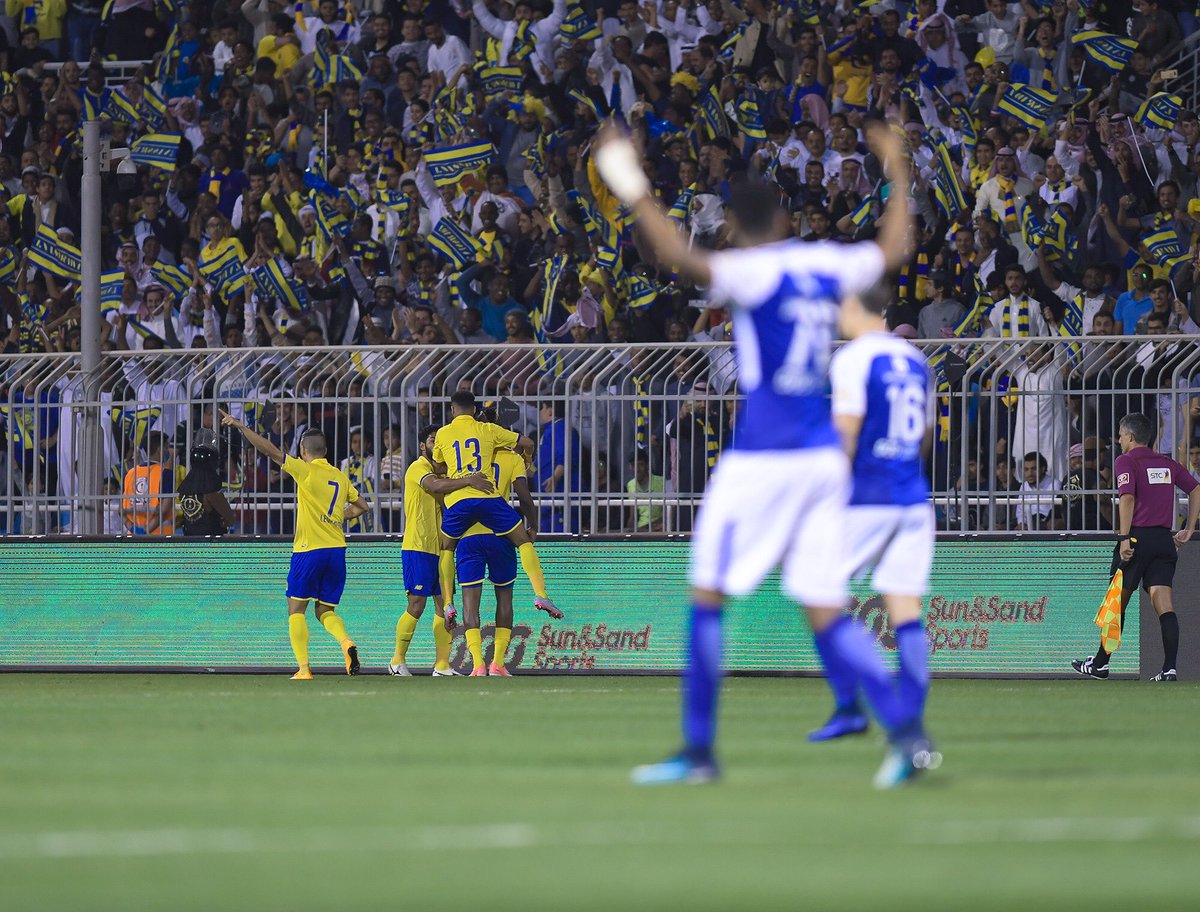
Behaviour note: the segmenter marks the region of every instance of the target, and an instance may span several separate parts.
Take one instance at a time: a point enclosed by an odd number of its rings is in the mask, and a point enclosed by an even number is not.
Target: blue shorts
[[[523,521],[519,513],[506,501],[497,496],[464,499],[447,508],[442,515],[441,531],[450,538],[459,539],[472,526],[479,523],[498,535],[504,535],[521,525]]]
[[[436,596],[441,594],[439,579],[439,560],[438,555],[412,550],[401,550],[404,589],[408,594],[424,597]]]
[[[456,549],[456,568],[460,587],[464,588],[482,585],[485,577],[498,587],[511,586],[515,580],[517,569],[517,551],[510,542],[496,535],[481,534],[468,536],[462,539]]]
[[[286,595],[289,599],[314,600],[336,608],[342,596],[346,580],[346,550],[342,548],[327,548],[293,553],[288,578]]]

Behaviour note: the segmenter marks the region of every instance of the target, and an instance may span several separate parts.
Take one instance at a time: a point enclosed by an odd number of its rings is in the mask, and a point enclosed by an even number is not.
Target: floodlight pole
[[[101,357],[100,336],[102,319],[100,307],[101,251],[101,146],[99,121],[90,120],[83,123],[83,165],[81,187],[81,282],[80,286],[81,360],[82,381],[79,394],[83,400],[81,433],[77,464],[77,492],[81,518],[79,531],[86,535],[99,535],[102,531],[103,506],[100,502],[101,484],[100,391]]]

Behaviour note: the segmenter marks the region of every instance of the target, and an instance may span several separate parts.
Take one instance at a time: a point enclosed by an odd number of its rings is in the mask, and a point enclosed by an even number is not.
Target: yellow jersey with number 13
[[[494,424],[481,422],[468,415],[461,415],[454,418],[451,423],[439,429],[435,437],[433,461],[443,463],[447,466],[447,477],[460,478],[476,472],[490,473],[496,450],[515,447],[520,435]],[[471,487],[466,487],[445,495],[445,503],[447,508],[464,499],[494,497],[498,494],[489,495]]]
[[[297,511],[293,552],[304,552],[322,549],[347,547],[343,527],[345,504],[358,502],[359,494],[347,476],[322,457],[308,463],[289,454],[281,467],[296,483]]]

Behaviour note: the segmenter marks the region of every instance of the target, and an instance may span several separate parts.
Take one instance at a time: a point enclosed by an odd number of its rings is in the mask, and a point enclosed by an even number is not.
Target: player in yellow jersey
[[[462,594],[466,642],[473,661],[471,676],[511,676],[504,664],[513,625],[512,589],[517,569],[516,553],[511,543],[479,523],[467,530],[456,549],[457,573]],[[512,449],[497,449],[494,453],[491,474],[497,494],[507,502],[511,492],[516,491],[524,524],[531,541],[537,534],[537,509],[530,494],[524,459]],[[485,666],[480,629],[480,611],[484,575],[494,586],[496,597],[496,612],[493,661]],[[480,421],[499,425],[495,408],[488,406],[480,411]]]
[[[328,632],[338,640],[343,652],[347,674],[356,675],[360,668],[358,652],[336,610],[345,586],[346,574],[344,522],[365,513],[367,508],[347,476],[326,460],[327,444],[324,434],[315,428],[305,431],[299,440],[300,458],[285,454],[273,443],[250,429],[241,421],[221,410],[222,425],[237,429],[253,447],[281,466],[296,483],[297,509],[293,552],[286,590],[289,620],[289,635],[298,666],[292,680],[309,680],[313,677],[308,660],[308,632],[305,615],[309,601],[314,601],[316,615]]]
[[[465,487],[471,487],[484,493],[491,493],[494,489],[491,481],[482,472],[456,479],[438,478],[429,459],[438,426],[431,425],[420,430],[419,457],[406,470],[404,478],[404,503],[405,523],[401,555],[404,585],[407,596],[407,607],[396,624],[396,650],[387,671],[394,676],[412,676],[405,662],[408,648],[418,621],[430,596],[434,597],[435,613],[433,627],[435,650],[434,676],[455,676],[449,660],[455,618],[453,608],[446,611],[438,577],[439,567],[441,500],[444,495]]]
[[[441,587],[450,605],[454,589],[454,552],[458,541],[469,528],[478,523],[510,541],[518,550],[518,556],[535,593],[534,608],[547,612],[555,620],[564,616],[548,596],[539,558],[520,516],[507,501],[495,493],[486,494],[468,487],[446,495],[441,527],[442,549],[439,565]],[[496,449],[515,448],[524,455],[532,454],[533,441],[512,431],[475,419],[476,405],[474,395],[467,391],[459,391],[451,396],[451,422],[436,433],[432,459],[436,470],[450,478],[458,478],[481,471],[492,463]]]

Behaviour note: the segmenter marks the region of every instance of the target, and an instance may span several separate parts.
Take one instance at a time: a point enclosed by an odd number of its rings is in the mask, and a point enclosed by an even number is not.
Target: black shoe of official
[[[1109,676],[1109,669],[1107,665],[1099,667],[1094,665],[1094,656],[1090,656],[1083,660],[1073,660],[1071,663],[1072,668],[1078,673],[1084,676],[1099,679],[1107,679]]]
[[[1166,669],[1157,674],[1150,679],[1153,682],[1170,682],[1177,681],[1177,670],[1173,668],[1171,669]]]

